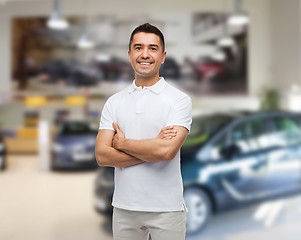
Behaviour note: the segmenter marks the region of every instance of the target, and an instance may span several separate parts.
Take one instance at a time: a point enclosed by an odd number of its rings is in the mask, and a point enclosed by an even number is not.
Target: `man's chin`
[[[136,71],[136,73],[135,71],[136,75],[142,78],[149,78],[154,76],[157,75],[151,72],[140,72]]]

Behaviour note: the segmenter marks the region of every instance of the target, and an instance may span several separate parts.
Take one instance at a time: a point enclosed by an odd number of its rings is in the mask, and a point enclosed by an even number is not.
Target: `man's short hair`
[[[134,35],[141,32],[148,33],[152,33],[160,37],[160,41],[162,45],[162,52],[166,51],[165,50],[165,44],[164,37],[161,31],[155,26],[148,23],[143,23],[145,24],[140,25],[134,29],[132,33],[131,34],[129,44],[129,50],[131,50],[131,44],[133,40]]]

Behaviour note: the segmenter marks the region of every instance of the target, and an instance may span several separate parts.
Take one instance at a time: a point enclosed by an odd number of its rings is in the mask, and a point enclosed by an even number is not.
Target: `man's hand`
[[[125,136],[123,132],[120,129],[117,123],[116,122],[112,122],[114,123],[112,124],[116,132],[113,139],[112,143],[114,148],[118,150],[120,150],[123,142],[125,140]],[[174,126],[169,126],[162,128],[160,132],[156,138],[161,139],[171,139],[177,135],[177,131],[174,128]]]
[[[100,167],[101,166],[106,166],[117,167],[121,168],[128,167],[140,164],[146,162],[133,156],[115,149],[114,147],[113,149],[112,143],[115,133],[114,131],[105,129],[100,129],[96,138],[95,153],[96,159]]]
[[[116,132],[113,139],[112,144],[115,149],[119,150],[121,148],[122,144],[123,143],[125,139],[125,135],[124,134],[120,129],[117,123],[116,122],[112,122],[114,123],[112,124]]]
[[[146,162],[153,162],[168,161],[173,159],[179,151],[185,140],[188,133],[188,129],[183,126],[174,126],[174,129],[170,127],[163,129],[161,133],[157,137],[150,139],[138,140],[132,139],[128,139],[124,138],[124,134],[122,132],[119,128],[117,124],[114,123],[114,129],[116,130],[115,137],[113,137],[114,144],[113,147],[122,152],[126,153],[139,159]],[[167,139],[164,138],[166,135]],[[166,132],[166,134],[163,133]]]
[[[174,128],[174,126],[169,126],[162,128],[160,132],[156,138],[163,139],[171,139],[177,135],[177,131]]]

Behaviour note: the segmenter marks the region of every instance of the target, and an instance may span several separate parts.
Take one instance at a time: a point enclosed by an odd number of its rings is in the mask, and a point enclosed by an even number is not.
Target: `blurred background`
[[[301,86],[301,41],[301,2],[297,0],[219,0],[187,1],[171,0],[142,2],[135,0],[122,1],[70,0],[0,0],[0,218],[1,224],[0,239],[49,239],[53,240],[100,239],[112,239],[110,202],[113,189],[113,168],[99,168],[94,157],[95,139],[103,106],[108,97],[131,84],[134,78],[134,73],[128,61],[128,43],[130,35],[136,26],[148,22],[158,27],[165,35],[167,59],[160,69],[160,76],[164,76],[167,81],[191,96],[193,105],[193,123],[192,130],[183,147],[182,158],[182,170],[185,192],[184,196],[188,209],[187,239],[292,239],[300,239],[301,209]]]

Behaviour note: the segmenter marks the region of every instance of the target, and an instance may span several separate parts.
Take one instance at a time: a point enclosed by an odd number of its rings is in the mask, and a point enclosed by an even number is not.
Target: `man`
[[[180,148],[184,142],[190,129],[191,121],[191,101],[190,97],[165,82],[163,78],[159,78],[159,68],[164,62],[166,54],[163,34],[154,26],[147,23],[137,27],[131,34],[128,53],[129,60],[135,72],[135,79],[129,87],[115,94],[108,99],[103,109],[100,124],[100,129],[96,141],[96,158],[99,166],[115,166],[115,186],[113,200],[113,239],[118,240],[124,239],[135,240],[147,240],[150,233],[152,240],[185,240],[186,224],[186,209],[183,197],[183,187],[180,169]]]

